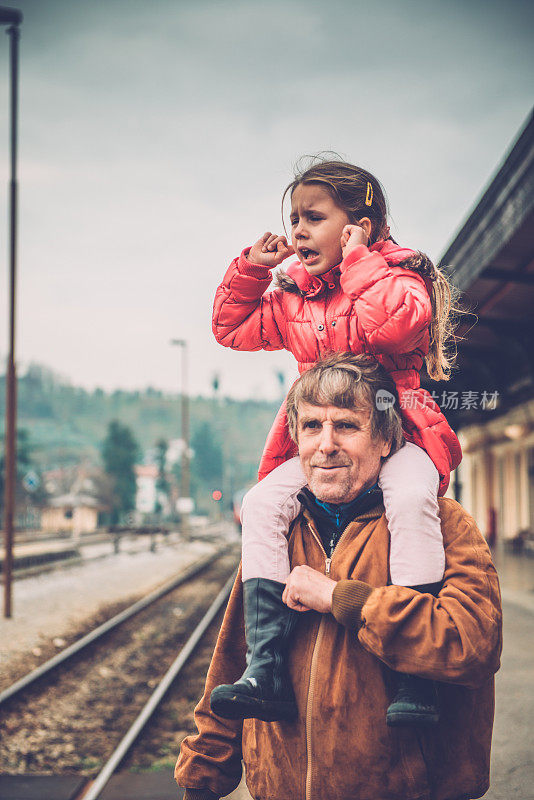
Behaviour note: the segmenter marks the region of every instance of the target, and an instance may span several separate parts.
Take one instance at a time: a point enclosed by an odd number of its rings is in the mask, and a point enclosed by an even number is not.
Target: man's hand
[[[293,247],[287,243],[287,237],[266,232],[251,248],[247,257],[250,262],[255,264],[264,266],[271,269],[277,266],[284,260],[295,252]]]
[[[302,565],[294,568],[288,577],[282,598],[289,608],[299,611],[315,610],[321,613],[330,613],[332,606],[332,594],[337,582],[320,572],[306,565]]]
[[[346,258],[351,251],[361,244],[367,245],[369,241],[369,236],[364,227],[359,226],[361,225],[348,224],[343,229],[340,242],[341,244],[343,258]]]

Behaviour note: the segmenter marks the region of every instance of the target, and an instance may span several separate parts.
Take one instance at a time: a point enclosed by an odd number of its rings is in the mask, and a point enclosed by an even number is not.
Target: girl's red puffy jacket
[[[392,375],[399,393],[405,438],[425,449],[437,468],[440,476],[440,495],[446,491],[451,472],[461,461],[461,449],[457,438],[429,393],[421,388],[419,374],[429,347],[429,328],[431,320],[431,303],[425,279],[415,272],[397,265],[414,254],[388,240],[376,243],[370,249],[360,244],[336,267],[319,277],[311,277],[297,261],[287,271],[302,292],[297,293],[280,290],[266,291],[273,278],[269,269],[247,261],[248,249],[233,261],[216,293],[213,317],[213,331],[218,342],[225,346],[244,351],[286,349],[295,355],[301,374],[320,358],[332,352],[371,353]],[[278,413],[268,436],[259,470],[260,479],[297,451],[289,435],[284,403]]]

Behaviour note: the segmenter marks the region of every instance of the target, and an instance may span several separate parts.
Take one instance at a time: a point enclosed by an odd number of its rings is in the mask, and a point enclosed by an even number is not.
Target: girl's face
[[[319,184],[298,184],[293,192],[290,216],[291,226],[291,240],[297,256],[309,274],[315,276],[323,274],[342,261],[341,236],[344,226],[350,223],[346,213],[337,205],[329,192]]]

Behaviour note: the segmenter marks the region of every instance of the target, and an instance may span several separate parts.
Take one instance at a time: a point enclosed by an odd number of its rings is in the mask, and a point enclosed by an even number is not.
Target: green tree
[[[212,427],[209,422],[202,422],[195,430],[191,442],[194,453],[191,467],[194,474],[197,479],[208,488],[220,488],[222,482],[223,470],[223,453],[222,448]]]
[[[103,443],[102,450],[105,471],[112,482],[113,488],[113,503],[111,511],[111,522],[114,524],[118,522],[122,514],[134,509],[136,492],[135,464],[139,454],[139,446],[130,428],[113,419],[108,426],[107,435]]]
[[[31,470],[39,473],[32,459],[32,446],[30,440],[28,429],[17,429],[16,436],[16,465],[15,488],[15,502],[19,503],[28,496],[28,492],[24,489],[22,481],[25,475]],[[2,451],[0,455],[0,512],[3,512],[5,487],[5,437],[3,443]],[[44,499],[45,493],[41,482],[38,488],[32,494],[32,501],[39,503]]]

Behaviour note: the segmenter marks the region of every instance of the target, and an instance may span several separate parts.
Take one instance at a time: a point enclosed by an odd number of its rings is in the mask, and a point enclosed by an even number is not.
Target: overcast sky
[[[521,0],[422,0],[234,2],[163,0],[8,0],[7,5],[23,10],[20,89],[20,237],[17,358],[21,371],[32,361],[41,362],[85,387],[178,389],[178,351],[168,345],[172,336],[189,340],[191,391],[208,394],[213,373],[220,372],[222,393],[238,396],[274,397],[278,391],[274,370],[285,370],[288,381],[296,374],[292,356],[285,353],[236,353],[217,345],[210,330],[213,293],[231,259],[266,230],[281,230],[280,197],[299,155],[330,149],[374,172],[388,191],[394,238],[439,258],[509,148],[532,105],[534,6]],[[8,36],[0,38],[0,232],[4,244],[0,252],[0,353],[7,353],[7,324]]]

